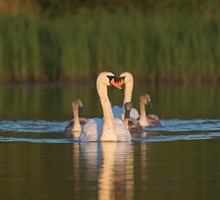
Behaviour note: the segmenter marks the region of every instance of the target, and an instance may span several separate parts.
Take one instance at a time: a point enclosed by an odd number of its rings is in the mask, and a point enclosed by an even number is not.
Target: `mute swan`
[[[66,127],[65,130],[66,133],[75,132],[81,132],[82,130],[82,126],[86,123],[87,119],[85,118],[79,118],[79,112],[82,113],[84,112],[83,107],[82,101],[79,99],[77,99],[72,102],[72,107],[74,119],[69,122]]]
[[[124,106],[125,110],[125,114],[124,121],[125,125],[129,130],[131,134],[136,133],[143,133],[143,129],[138,120],[135,119],[130,117],[130,111],[132,110],[133,106],[132,102],[126,102]]]
[[[151,114],[146,116],[145,104],[146,105],[150,105],[148,106],[152,107],[151,99],[149,95],[148,94],[144,94],[140,96],[140,117],[139,121],[142,127],[143,126],[162,126],[161,122],[160,121],[158,116],[154,114]]]
[[[120,74],[120,81],[125,83],[125,88],[123,104],[123,106],[126,102],[131,102],[133,89],[134,80],[133,75],[129,72],[124,72]],[[115,117],[118,118],[124,119],[124,112],[125,114],[124,105],[121,109],[119,106],[113,106],[113,108],[112,109]],[[134,108],[133,107],[130,113],[130,116],[135,119],[138,119],[140,117],[138,111]]]
[[[103,110],[103,119],[96,118],[90,119],[88,119],[87,123],[84,125],[82,133],[80,138],[82,142],[97,141],[131,141],[131,137],[129,132],[128,130],[121,119],[114,119],[114,117],[112,111],[111,104],[108,97],[107,86],[111,85],[119,89],[121,89],[121,85],[123,84],[115,76],[112,72],[102,72],[98,75],[97,79],[96,84],[98,94],[100,98],[101,105]]]

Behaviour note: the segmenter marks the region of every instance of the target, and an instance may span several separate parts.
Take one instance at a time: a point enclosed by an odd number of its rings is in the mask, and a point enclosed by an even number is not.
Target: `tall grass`
[[[89,81],[94,79],[100,70],[113,70],[116,74],[126,70],[133,72],[137,79],[145,81],[159,82],[167,81],[190,82],[194,81],[201,82],[208,81],[215,82],[220,80],[220,16],[210,17],[199,14],[188,17],[183,14],[174,13],[159,15],[146,16],[136,13],[131,14],[102,12],[102,13],[93,14],[86,13],[67,16],[54,20],[48,19],[44,19],[22,15],[18,15],[15,17],[4,15],[0,15],[0,82],[43,82],[47,83],[52,82],[59,82]]]

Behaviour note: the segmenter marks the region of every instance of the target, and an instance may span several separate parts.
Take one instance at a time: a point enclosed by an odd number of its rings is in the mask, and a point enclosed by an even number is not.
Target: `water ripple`
[[[150,132],[180,132],[197,131],[219,131],[220,129],[220,120],[216,120],[208,119],[204,120],[204,119],[183,120],[177,119],[173,119],[171,120],[162,120],[163,126],[161,127],[147,127],[145,130],[145,131]]]
[[[137,142],[163,142],[167,141],[188,140],[207,140],[215,138],[220,137],[220,120],[216,119],[197,119],[189,120],[173,119],[168,120],[161,120],[164,126],[160,127],[149,127],[145,129],[146,133],[141,135],[134,136],[132,141]],[[0,121],[0,142],[19,142],[42,143],[64,143],[79,142],[79,140],[71,138],[67,138],[63,133],[67,122],[59,122],[39,120],[35,121],[28,120],[12,121],[8,120]],[[48,133],[54,133],[52,134],[46,134]]]
[[[64,143],[69,143],[78,142],[80,141],[76,139],[72,140],[74,139],[64,139],[66,138],[61,139],[57,139],[41,138],[26,138],[4,137],[0,137],[0,142],[21,142],[38,143],[57,143],[55,144]]]
[[[195,140],[207,140],[216,138],[220,137],[220,132],[206,132],[202,133],[196,134],[180,135],[159,135],[151,137],[139,138],[132,138],[132,141],[135,142],[159,142],[174,141],[183,140],[181,141],[188,140],[186,141]]]
[[[3,120],[5,121],[0,121],[0,132],[21,132],[26,133],[24,132],[40,133],[59,132],[63,132],[64,130],[65,125],[66,127],[67,122],[53,122],[41,120],[35,121],[25,120],[21,121],[17,121]]]

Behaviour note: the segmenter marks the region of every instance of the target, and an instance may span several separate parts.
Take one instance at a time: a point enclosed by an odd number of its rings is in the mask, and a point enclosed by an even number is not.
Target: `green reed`
[[[136,78],[143,81],[162,82],[166,81],[191,82],[217,81],[220,77],[220,16],[207,16],[199,14],[188,16],[186,14],[176,13],[152,15],[143,15],[136,13],[114,13],[102,12],[97,14],[85,13],[80,13],[55,19],[44,19],[22,15],[18,15],[14,17],[5,15],[0,15],[0,82],[43,82],[47,83],[52,82],[63,83],[61,82],[88,81],[94,80],[98,72],[105,70],[111,70],[117,73],[127,70],[133,72]]]

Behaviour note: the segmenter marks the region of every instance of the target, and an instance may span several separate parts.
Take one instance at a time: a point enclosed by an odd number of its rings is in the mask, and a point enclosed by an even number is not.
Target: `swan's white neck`
[[[79,118],[78,109],[74,106],[73,110],[74,120],[74,124],[73,131],[81,131],[82,130],[81,127]]]
[[[125,110],[124,108],[124,104],[127,102],[131,102],[133,89],[133,78],[131,78],[127,83],[126,81],[125,87],[124,98],[122,108],[121,115],[121,119],[124,119]]]
[[[140,103],[140,118],[139,122],[141,125],[142,126],[148,126],[148,123],[146,115],[145,104],[141,102]]]
[[[107,87],[108,86],[104,85],[98,81],[97,82],[97,91],[100,98],[101,103],[103,110],[103,121],[104,119],[103,130],[102,135],[100,140],[103,141],[116,141],[118,140],[116,136],[115,128],[114,119],[110,102],[108,96]]]
[[[130,80],[130,81],[126,83],[125,87],[124,98],[123,105],[127,102],[131,102],[133,89],[133,79]]]

